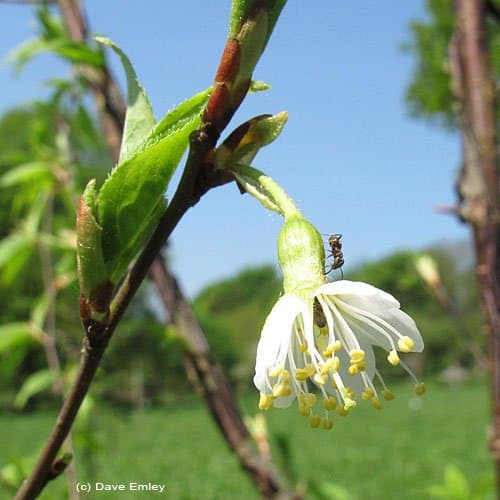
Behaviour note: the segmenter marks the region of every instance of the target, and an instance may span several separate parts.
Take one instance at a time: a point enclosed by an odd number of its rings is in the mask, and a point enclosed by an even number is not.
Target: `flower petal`
[[[257,349],[254,383],[261,392],[268,394],[271,390],[271,385],[269,381],[269,369],[279,366],[284,367],[292,338],[293,326],[295,319],[300,312],[306,305],[302,299],[292,294],[286,294],[279,299],[267,317],[263,328],[261,334]]]
[[[391,295],[373,286],[360,282],[353,282],[344,280],[327,284],[318,288],[317,293],[332,296],[338,299],[336,303],[342,310],[343,317],[356,334],[360,334],[364,341],[381,347],[388,351],[392,348],[388,339],[375,327],[374,323],[385,331],[392,339],[397,347],[400,336],[407,336],[415,343],[411,351],[418,352],[423,350],[424,344],[420,333],[413,319],[401,310],[399,302]],[[352,312],[349,306],[356,309],[357,313]],[[401,335],[398,336],[392,329],[396,330]],[[390,325],[390,327],[384,326],[384,323]],[[342,308],[343,303],[348,305]]]

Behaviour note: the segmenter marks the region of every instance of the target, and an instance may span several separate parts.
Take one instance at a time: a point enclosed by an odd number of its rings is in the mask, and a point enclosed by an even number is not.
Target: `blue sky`
[[[306,217],[323,233],[342,232],[346,267],[399,250],[467,238],[467,231],[454,218],[434,212],[435,204],[454,204],[453,182],[461,151],[457,137],[408,117],[403,95],[413,66],[412,57],[399,49],[409,36],[408,23],[424,16],[423,0],[396,2],[368,0],[361,2],[317,0],[313,3],[289,0],[253,77],[271,83],[272,90],[248,97],[230,125],[229,130],[254,115],[288,110],[290,120],[278,140],[259,153],[253,164],[275,178],[295,200]],[[178,102],[211,83],[226,36],[230,1],[204,2],[88,0],[84,3],[93,31],[111,38],[129,55],[159,117]],[[184,218],[174,234],[171,252],[173,266],[188,294],[192,295],[206,284],[239,271],[245,266],[276,262],[276,237],[282,223],[277,215],[266,212],[249,195],[241,196],[233,184],[209,192]],[[47,54],[34,61],[16,78],[9,67],[0,69],[0,113],[13,106],[47,94],[42,82],[48,77],[67,75],[70,69]],[[1,56],[32,34],[34,22],[30,6],[0,4]],[[108,60],[121,84],[124,80],[121,68],[111,53]]]

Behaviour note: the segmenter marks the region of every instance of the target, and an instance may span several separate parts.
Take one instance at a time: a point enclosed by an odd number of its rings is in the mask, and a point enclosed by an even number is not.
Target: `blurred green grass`
[[[361,405],[347,417],[336,417],[333,431],[309,428],[307,420],[299,416],[295,406],[287,410],[273,410],[267,413],[271,442],[275,445],[283,436],[288,439],[291,452],[288,465],[299,480],[319,484],[332,482],[346,489],[357,499],[426,499],[425,487],[441,482],[446,464],[456,464],[471,482],[493,473],[486,446],[488,415],[488,398],[486,387],[481,379],[452,388],[436,383],[428,384],[428,391],[424,398],[413,397],[410,384],[400,384],[395,387],[396,399],[387,403],[382,411],[373,410],[369,405]],[[99,409],[94,419],[95,436],[99,445],[89,465],[83,456],[77,457],[78,469],[82,480],[116,483],[149,482],[166,484],[166,498],[184,500],[258,499],[258,495],[248,477],[240,471],[236,459],[228,450],[202,404],[198,401],[181,408],[154,409],[143,412],[128,412]],[[28,415],[0,415],[0,465],[19,455],[32,453],[42,442],[53,423],[54,414],[35,413]],[[154,493],[103,493],[81,498],[147,498]],[[63,480],[58,480],[47,488],[44,498],[61,498]],[[257,395],[253,394],[240,402],[246,414],[255,414]],[[283,467],[283,459],[273,445],[276,461]],[[317,498],[311,491],[305,498]]]

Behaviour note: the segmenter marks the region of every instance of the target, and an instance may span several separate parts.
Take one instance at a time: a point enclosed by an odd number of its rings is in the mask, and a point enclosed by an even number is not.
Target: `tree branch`
[[[496,466],[497,492],[500,496],[500,267],[500,215],[498,165],[499,161],[497,144],[495,87],[490,68],[486,36],[485,15],[488,4],[483,0],[455,0],[456,16],[455,31],[450,48],[450,62],[454,95],[457,101],[457,116],[462,135],[463,163],[457,185],[459,197],[461,219],[471,225],[476,256],[476,271],[486,328],[491,385],[492,431],[490,435],[490,447]]]

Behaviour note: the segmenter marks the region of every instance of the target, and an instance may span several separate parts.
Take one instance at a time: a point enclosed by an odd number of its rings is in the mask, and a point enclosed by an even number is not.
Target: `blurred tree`
[[[451,89],[451,81],[448,52],[454,28],[454,21],[453,0],[426,0],[427,19],[423,20],[415,20],[410,25],[411,39],[403,44],[403,48],[413,56],[415,63],[411,80],[407,88],[406,95],[409,110],[412,116],[423,118],[437,124],[446,129],[452,129],[457,127],[454,101]],[[488,40],[490,48],[489,55],[491,67],[497,80],[500,78],[500,24],[496,18],[500,12],[500,0],[488,0],[487,5],[487,20]]]
[[[499,134],[498,84],[500,77],[500,3],[496,0],[456,0],[452,3],[430,0],[427,4],[430,18],[426,23],[413,23],[413,40],[410,45],[417,60],[416,71],[408,92],[409,105],[415,114],[428,118],[438,118],[444,123],[451,123],[459,130],[462,144],[462,162],[456,181],[457,205],[448,209],[470,227],[476,258],[476,273],[480,302],[484,315],[484,329],[487,339],[488,370],[491,386],[491,407],[492,425],[489,435],[489,446],[496,466],[496,491],[500,495],[500,262],[500,247]],[[454,20],[450,25],[449,16],[453,14]]]

